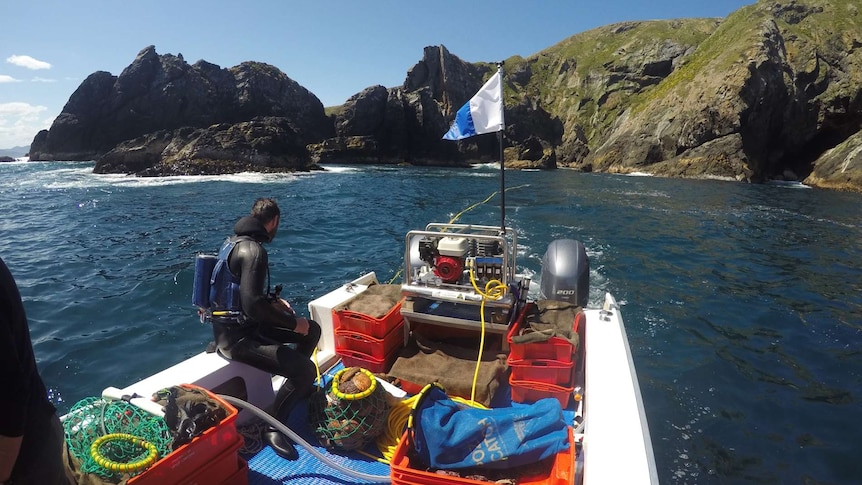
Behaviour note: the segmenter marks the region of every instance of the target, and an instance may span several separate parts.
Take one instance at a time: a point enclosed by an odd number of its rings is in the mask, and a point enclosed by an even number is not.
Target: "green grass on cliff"
[[[640,95],[634,104],[634,109],[640,109],[657,99],[664,97],[671,91],[679,87],[686,89],[688,84],[692,82],[698,74],[709,73],[725,73],[734,63],[744,61],[746,46],[751,46],[752,38],[759,30],[759,26],[762,16],[753,5],[736,10],[724,20],[713,33],[704,39],[693,53],[685,59],[679,67],[658,85]]]
[[[630,95],[641,88],[630,81],[622,80],[614,84],[608,85],[613,70],[618,71],[616,75],[624,76],[626,69],[636,76],[643,57],[667,43],[690,47],[698,46],[716,30],[718,19],[678,19],[620,23],[591,30],[571,37],[526,59],[514,58],[505,62],[508,70],[522,69],[522,64],[529,64],[532,75],[528,84],[520,95],[539,99],[546,110],[562,119],[567,126],[578,124],[584,127],[589,141],[603,133],[622,111],[635,100]]]
[[[569,127],[580,125],[584,129],[590,144],[601,141],[620,114],[631,108],[636,112],[673,93],[683,97],[696,79],[714,80],[745,67],[762,43],[766,23],[774,20],[780,31],[788,60],[798,71],[811,72],[817,59],[824,51],[849,52],[862,43],[862,4],[857,0],[800,0],[784,2],[762,0],[734,12],[724,19],[690,19],[625,22],[598,28],[572,36],[525,59],[516,56],[506,61],[506,71],[517,72],[529,68],[531,76],[526,86],[516,86],[519,92],[507,93],[507,99],[528,97],[539,101],[542,107]],[[680,60],[674,71],[657,85],[639,86],[631,80],[637,78],[638,63],[665,44],[692,47],[691,54]],[[851,83],[862,82],[862,69],[850,69],[848,76]],[[830,68],[821,66],[819,76]],[[823,48],[831,44],[837,49]]]

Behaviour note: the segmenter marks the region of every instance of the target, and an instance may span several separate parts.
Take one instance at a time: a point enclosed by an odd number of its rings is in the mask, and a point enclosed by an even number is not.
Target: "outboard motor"
[[[585,308],[589,298],[589,262],[584,245],[578,241],[570,239],[558,239],[550,243],[542,260],[542,267],[540,279],[540,299],[563,301],[570,302]]]

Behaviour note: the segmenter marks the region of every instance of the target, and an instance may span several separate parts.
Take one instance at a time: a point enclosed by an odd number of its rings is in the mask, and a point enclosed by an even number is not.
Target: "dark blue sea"
[[[518,230],[518,268],[536,275],[547,244],[558,237],[583,240],[591,262],[591,301],[597,306],[606,290],[620,301],[639,378],[662,484],[778,483],[845,484],[862,482],[862,262],[862,195],[805,188],[797,185],[752,185],[716,180],[685,180],[556,171],[506,171],[506,224]],[[211,337],[210,328],[200,323],[190,302],[195,253],[214,251],[258,196],[275,196],[283,210],[281,229],[270,249],[273,284],[282,283],[295,308],[366,272],[375,271],[381,281],[390,281],[402,266],[405,232],[459,216],[458,223],[500,224],[499,195],[481,203],[500,188],[500,171],[490,165],[468,169],[430,169],[375,166],[329,167],[326,171],[299,175],[244,174],[218,177],[137,178],[91,174],[93,163],[0,163],[0,254],[16,276],[30,321],[39,368],[61,412],[108,386],[122,387],[203,350]]]

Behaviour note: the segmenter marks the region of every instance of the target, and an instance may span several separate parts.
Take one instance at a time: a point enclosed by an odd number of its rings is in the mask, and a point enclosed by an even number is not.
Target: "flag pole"
[[[504,155],[504,142],[503,133],[505,125],[504,116],[503,77],[503,61],[499,61],[497,65],[500,76],[500,94],[501,98],[500,109],[501,128],[498,132],[497,140],[498,138],[500,166],[500,182],[501,186],[500,190],[501,198],[501,234],[505,234],[506,227],[505,222],[505,178]]]

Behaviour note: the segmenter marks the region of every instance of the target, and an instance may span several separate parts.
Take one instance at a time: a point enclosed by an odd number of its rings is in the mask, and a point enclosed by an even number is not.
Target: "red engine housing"
[[[446,283],[454,283],[458,281],[463,273],[464,264],[463,259],[449,256],[438,256],[435,260],[434,274],[438,276]]]

